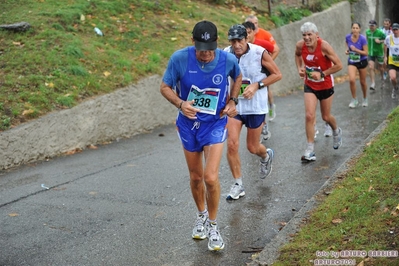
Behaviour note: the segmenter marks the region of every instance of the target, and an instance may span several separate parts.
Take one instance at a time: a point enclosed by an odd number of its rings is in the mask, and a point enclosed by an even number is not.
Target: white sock
[[[204,211],[198,211],[199,216],[200,215],[209,216],[208,211],[206,208]]]
[[[308,149],[312,151],[314,151],[314,143],[307,143]]]
[[[264,162],[267,162],[269,158],[269,154],[267,153],[266,152],[266,157],[261,159],[263,163]]]
[[[242,186],[243,182],[242,181],[242,177],[238,177],[240,178],[235,179],[235,183],[241,186]]]

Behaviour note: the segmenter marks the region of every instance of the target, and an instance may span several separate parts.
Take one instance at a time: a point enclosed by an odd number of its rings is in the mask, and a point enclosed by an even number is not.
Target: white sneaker
[[[208,249],[211,251],[218,251],[224,249],[225,245],[223,240],[218,229],[217,223],[214,222],[210,223],[208,222],[206,227],[207,229],[207,233],[209,241],[208,242]]]
[[[238,184],[239,183],[235,183],[231,188],[230,192],[226,198],[226,200],[236,200],[245,195],[245,191],[243,186]]]
[[[262,129],[263,140],[267,140],[271,137],[271,133],[268,129],[268,123],[265,123]],[[262,143],[262,140],[261,141]]]
[[[269,156],[268,160],[265,163],[262,158],[261,160],[260,158],[260,177],[261,179],[265,179],[268,175],[269,176],[272,171],[272,164],[274,156],[274,152],[272,149],[268,148],[267,149],[267,153]]]
[[[333,138],[333,147],[334,149],[338,149],[342,144],[342,132],[341,128],[338,128],[339,131],[337,136],[334,135]]]
[[[314,139],[316,139],[318,134],[319,134],[319,132],[316,125],[314,127],[315,132]]]
[[[193,227],[192,238],[197,239],[205,239],[207,236],[206,227],[206,223],[208,219],[208,216],[206,215],[200,214],[198,213],[194,228]]]
[[[327,137],[331,137],[333,134],[331,126],[327,123],[325,123],[325,129],[324,136]]]
[[[301,161],[303,162],[307,162],[314,161],[316,160],[316,156],[314,151],[308,148],[307,148],[304,153],[305,154],[301,157]]]
[[[367,107],[368,105],[368,99],[366,98],[364,98],[362,103],[362,107]]]
[[[358,105],[358,100],[353,98],[352,99],[349,105],[349,108],[356,108]]]

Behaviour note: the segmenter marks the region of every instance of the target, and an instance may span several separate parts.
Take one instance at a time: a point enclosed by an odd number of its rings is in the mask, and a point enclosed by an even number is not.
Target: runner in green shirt
[[[378,65],[378,70],[380,70],[381,76],[382,81],[383,77],[384,68],[383,70],[384,56],[384,47],[385,33],[381,29],[377,28],[377,22],[374,20],[369,20],[369,28],[366,32],[366,34],[368,45],[368,64],[370,71],[370,76],[371,82],[370,89],[375,91],[375,63],[379,64]],[[382,84],[383,86],[383,81]]]

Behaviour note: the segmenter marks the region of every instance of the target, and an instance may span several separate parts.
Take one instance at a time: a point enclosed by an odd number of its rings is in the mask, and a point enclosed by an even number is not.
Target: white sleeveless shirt
[[[268,76],[264,73],[262,73],[262,57],[265,50],[263,47],[249,43],[248,44],[248,49],[246,53],[241,56],[238,60],[240,68],[242,73],[243,84],[245,80],[249,80],[251,84],[256,83],[262,80]],[[253,98],[249,100],[239,96],[239,102],[236,107],[238,114],[242,115],[263,114],[268,113],[268,88],[264,86],[264,88],[257,90]],[[224,50],[228,52],[232,52],[231,46],[224,48]]]

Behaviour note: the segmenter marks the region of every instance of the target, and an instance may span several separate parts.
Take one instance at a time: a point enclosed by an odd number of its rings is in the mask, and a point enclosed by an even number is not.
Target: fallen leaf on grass
[[[369,193],[371,191],[375,189],[371,186],[370,186],[368,190]]]
[[[332,221],[333,224],[338,224],[342,223],[342,219],[338,218],[334,219]]]
[[[24,46],[24,44],[20,42],[14,42],[12,43],[16,46]]]
[[[33,111],[35,110],[30,109],[28,110],[24,110],[22,113],[23,116],[29,115],[35,112]]]
[[[399,213],[399,205],[397,205],[394,210],[391,211],[391,215],[395,217],[397,217]]]
[[[54,83],[50,82],[51,83],[45,83],[46,88],[47,87],[54,88]]]
[[[107,71],[106,71],[102,73],[105,75],[103,76],[107,77],[111,75],[111,73]]]

